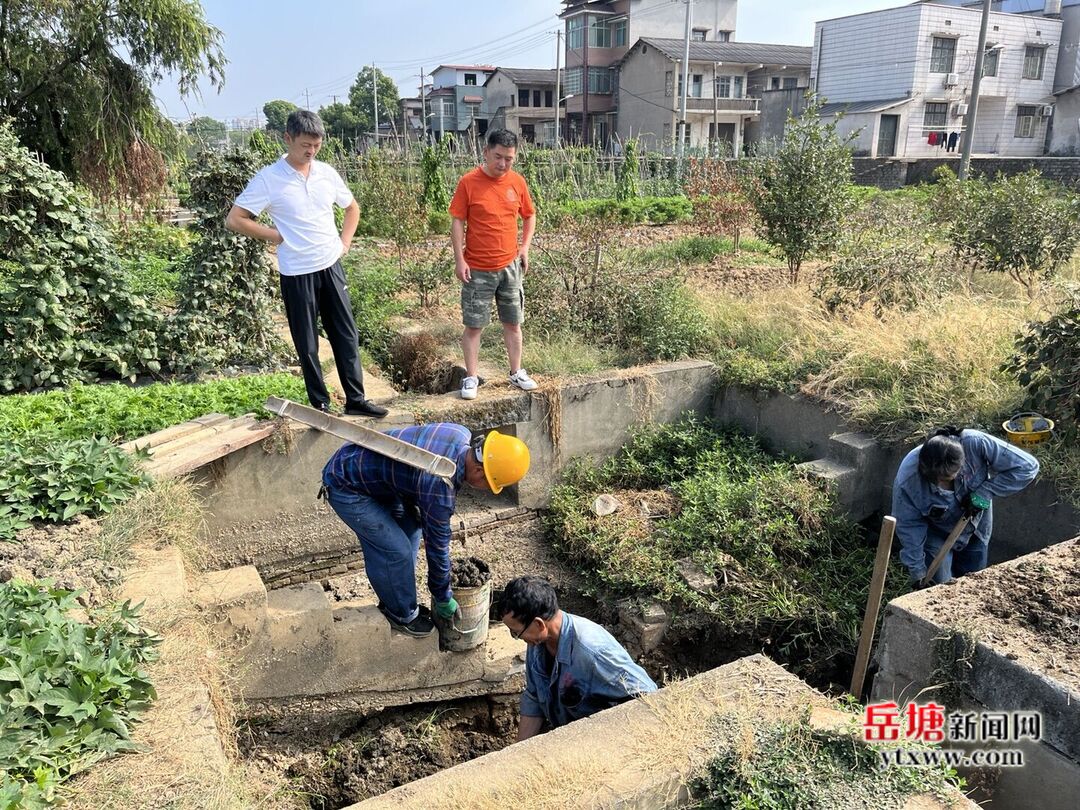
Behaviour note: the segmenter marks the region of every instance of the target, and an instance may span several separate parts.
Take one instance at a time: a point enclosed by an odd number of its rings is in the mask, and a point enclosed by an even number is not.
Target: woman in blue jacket
[[[893,510],[901,546],[901,561],[908,570],[912,585],[916,586],[925,576],[930,564],[961,517],[967,516],[971,520],[935,574],[934,583],[941,583],[986,567],[989,541],[992,530],[992,499],[996,496],[1007,496],[1023,490],[1040,472],[1037,459],[1017,447],[980,431],[946,426],[932,432],[924,443],[907,454],[900,466],[894,483]]]

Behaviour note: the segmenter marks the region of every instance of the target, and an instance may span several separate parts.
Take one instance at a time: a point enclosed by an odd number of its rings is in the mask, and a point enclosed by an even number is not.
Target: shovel
[[[928,569],[926,574],[920,583],[920,587],[925,587],[932,583],[933,577],[941,565],[945,557],[951,550],[954,545],[967,526],[970,521],[970,517],[964,516],[958,521],[942,546],[937,553]]]
[[[332,435],[443,479],[449,483],[456,471],[456,463],[452,460],[378,431],[329,414],[314,408],[276,397],[269,397],[264,406],[278,416],[291,418],[322,432]]]

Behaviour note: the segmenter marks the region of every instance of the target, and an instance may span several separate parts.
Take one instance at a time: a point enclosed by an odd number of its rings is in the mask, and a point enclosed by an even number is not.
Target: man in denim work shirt
[[[923,444],[908,453],[900,466],[894,483],[893,512],[901,545],[901,562],[907,567],[912,585],[917,587],[926,574],[930,564],[961,517],[969,516],[970,522],[936,572],[933,582],[941,583],[986,567],[992,524],[992,497],[1016,494],[1033,481],[1039,473],[1039,463],[1033,456],[1014,446],[980,431],[959,429],[949,426],[934,430]]]
[[[391,436],[454,461],[457,469],[450,481],[355,444],[346,444],[329,459],[322,472],[323,493],[338,516],[356,532],[362,549],[367,577],[380,600],[379,607],[393,628],[414,636],[425,636],[435,628],[429,611],[417,605],[415,570],[420,542],[423,537],[428,565],[428,585],[440,616],[450,620],[459,609],[451,591],[450,520],[455,510],[457,493],[463,484],[498,494],[504,487],[517,483],[529,469],[529,450],[519,439],[493,431],[473,439],[468,428],[457,424],[437,423],[385,431]]]
[[[542,732],[545,723],[552,729],[658,689],[641,667],[634,663],[624,648],[603,628],[587,619],[561,611],[553,588],[545,579],[526,575],[508,583],[496,609],[514,638],[523,640],[529,645],[526,660],[526,688],[521,697],[518,742]]]

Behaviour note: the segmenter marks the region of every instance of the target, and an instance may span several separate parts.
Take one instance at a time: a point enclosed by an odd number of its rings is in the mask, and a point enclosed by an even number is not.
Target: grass
[[[690,266],[707,265],[719,256],[725,256],[738,263],[755,265],[768,264],[782,265],[783,261],[774,256],[771,247],[763,241],[752,237],[743,237],[740,241],[740,249],[738,254],[734,254],[732,238],[727,237],[694,235],[660,243],[640,251],[638,255],[641,260],[666,264],[675,263]]]

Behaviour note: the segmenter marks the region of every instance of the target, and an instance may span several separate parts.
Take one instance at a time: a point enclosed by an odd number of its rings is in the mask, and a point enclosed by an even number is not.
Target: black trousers
[[[310,404],[314,407],[329,406],[330,400],[324,381],[318,354],[319,318],[331,345],[337,370],[346,398],[346,406],[362,403],[366,399],[363,384],[363,374],[359,358],[358,333],[349,300],[343,268],[339,261],[327,269],[296,276],[280,275],[281,290],[291,335],[300,363]]]

